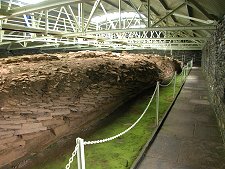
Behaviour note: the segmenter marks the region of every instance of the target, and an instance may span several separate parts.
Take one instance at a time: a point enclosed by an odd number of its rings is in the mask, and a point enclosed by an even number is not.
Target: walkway
[[[208,101],[208,94],[206,82],[203,78],[200,68],[194,68],[191,72],[176,102],[157,137],[150,149],[148,151],[144,159],[138,168],[139,169],[225,169],[225,149],[222,142],[214,113]]]

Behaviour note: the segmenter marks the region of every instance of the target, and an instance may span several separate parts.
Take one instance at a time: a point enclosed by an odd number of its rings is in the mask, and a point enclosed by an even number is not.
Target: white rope
[[[158,84],[162,87],[168,87],[173,81],[175,77],[175,72],[171,80],[168,84],[164,85],[165,84]]]
[[[85,145],[97,144],[107,142],[115,139],[123,135],[129,131],[136,126],[136,124],[140,121],[147,111],[149,107],[152,102],[154,97],[157,90],[157,87],[156,87],[154,92],[147,106],[140,117],[136,120],[136,122],[128,128],[122,132],[116,135],[105,139],[93,141],[85,141],[84,144]]]
[[[75,147],[74,151],[72,152],[72,156],[70,158],[68,163],[65,168],[68,169],[70,169],[70,166],[73,161],[75,156],[76,156],[79,146],[78,143]]]
[[[158,87],[157,85],[152,96],[148,104],[145,109],[141,115],[135,122],[135,123],[128,128],[122,132],[116,135],[105,139],[92,141],[84,141],[83,145],[89,145],[102,143],[110,141],[115,139],[127,133],[128,132],[137,125],[137,124],[143,117],[147,111],[152,102],[158,88]],[[70,169],[70,166],[73,161],[75,156],[76,156],[79,146],[79,145],[78,143],[75,147],[75,148],[70,159],[69,160],[69,161],[65,168],[68,169]],[[170,85],[174,79],[176,75],[176,72],[173,76],[172,80],[166,85],[159,84],[159,85],[164,87],[165,85],[165,87]],[[188,65],[183,67],[182,71],[183,73],[184,69],[186,69],[187,66],[188,68]]]

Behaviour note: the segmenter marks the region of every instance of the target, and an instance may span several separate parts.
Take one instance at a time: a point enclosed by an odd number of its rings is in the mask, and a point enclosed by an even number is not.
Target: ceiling
[[[225,13],[225,1],[223,0],[207,0],[66,0],[62,1],[54,0],[47,0],[40,3],[30,5],[21,3],[17,0],[2,0],[0,11],[0,48],[10,50],[38,48],[42,50],[56,49],[83,50],[122,50],[145,49],[180,50],[201,50],[212,33],[216,28],[217,23],[220,21]],[[103,17],[113,13],[117,13],[117,18],[113,18],[106,17],[106,20],[100,21],[100,19],[94,20],[97,15]],[[124,12],[130,12],[126,18],[122,17]],[[133,12],[134,16],[131,15]]]

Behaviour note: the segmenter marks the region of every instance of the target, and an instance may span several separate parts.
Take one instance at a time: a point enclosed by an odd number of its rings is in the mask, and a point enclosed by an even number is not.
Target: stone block
[[[12,119],[9,119],[5,120],[0,120],[0,124],[2,125],[13,124],[21,124],[26,123],[26,120],[22,120]]]
[[[5,112],[13,112],[19,110],[11,107],[1,107],[0,111]]]
[[[58,110],[54,110],[51,114],[53,116],[59,116],[66,115],[70,114],[70,109],[56,109]]]
[[[26,124],[22,124],[22,129],[32,129],[44,127],[42,125],[42,123],[24,123]]]
[[[48,120],[42,121],[43,126],[50,126],[55,125],[59,126],[64,124],[66,122],[62,119],[50,119],[52,120]]]
[[[49,109],[39,108],[32,108],[28,110],[32,111],[34,113],[50,113],[53,111]]]
[[[53,134],[57,136],[60,136],[64,134],[69,131],[69,126],[67,124],[63,124],[65,125],[58,126],[52,129]]]
[[[4,136],[8,137],[9,136],[13,135],[14,133],[14,131],[12,130],[0,130],[0,134],[1,138]]]
[[[51,116],[42,116],[35,118],[39,121],[51,120],[53,117]]]
[[[13,136],[11,137],[5,138],[0,140],[0,145],[7,143],[10,143],[15,141],[18,137],[17,136]]]
[[[21,129],[22,125],[21,127],[21,124],[8,124],[4,125],[0,124],[0,128],[5,129]]]
[[[14,134],[17,135],[21,135],[25,134],[38,132],[41,131],[47,130],[47,127],[41,127],[37,128],[25,128],[20,130],[16,130]]]
[[[27,140],[33,139],[42,135],[44,131],[36,133],[31,133],[22,135],[22,139],[26,141]]]

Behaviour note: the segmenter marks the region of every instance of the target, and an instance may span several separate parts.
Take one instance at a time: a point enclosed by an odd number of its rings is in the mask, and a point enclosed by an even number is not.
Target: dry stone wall
[[[97,52],[86,51],[82,52],[76,52],[52,54],[40,54],[36,55],[1,59],[0,62],[0,158],[0,166],[3,166],[19,158],[44,149],[52,143],[67,135],[80,132],[84,129],[108,115],[122,104],[145,89],[154,86],[157,81],[166,81],[172,78],[175,69],[178,73],[182,70],[178,61],[163,57],[140,54],[129,54],[127,53],[117,54],[109,52]]]
[[[202,54],[202,64],[203,70],[208,80],[209,84],[211,102],[214,106],[218,121],[224,141],[225,141],[225,17],[218,25],[216,30],[213,35],[207,43],[204,48]]]

